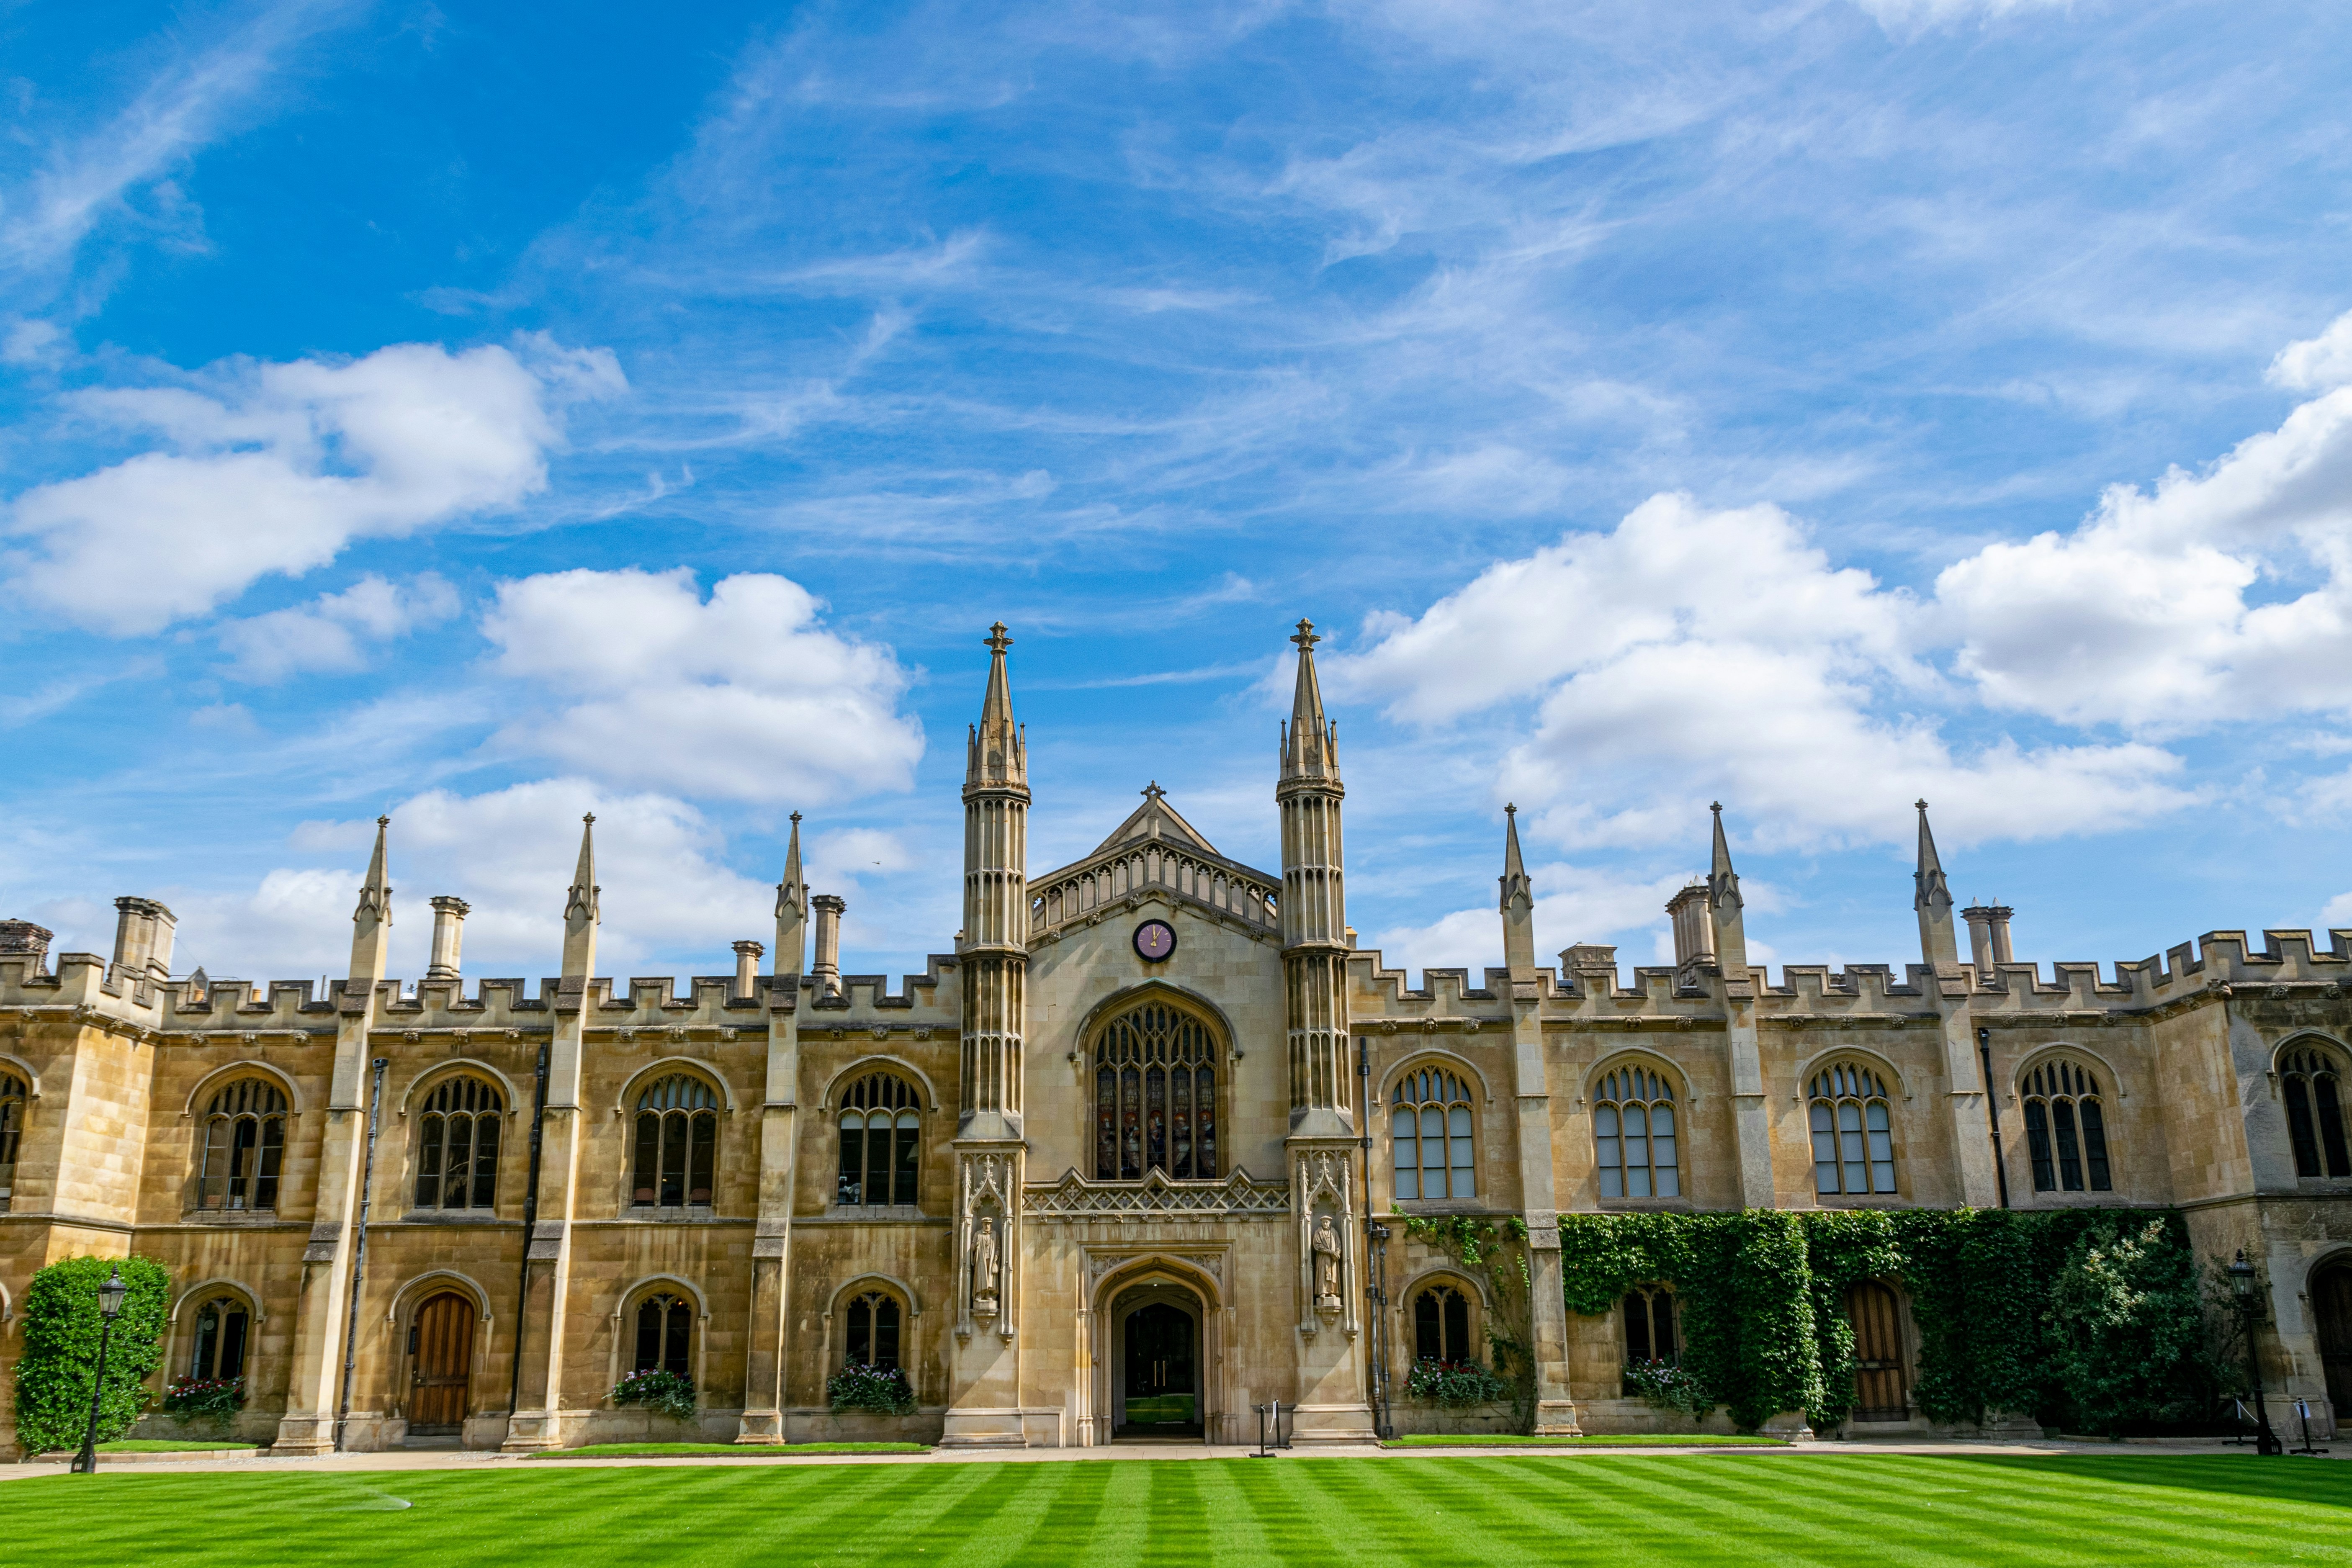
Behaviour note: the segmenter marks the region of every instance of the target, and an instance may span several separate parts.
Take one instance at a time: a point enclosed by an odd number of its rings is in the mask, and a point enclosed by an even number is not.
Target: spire
[[[371,988],[384,977],[389,928],[392,922],[391,894],[386,873],[388,816],[379,817],[372,859],[355,908],[350,977],[353,988]]]
[[[778,885],[775,907],[776,931],[772,973],[777,976],[797,976],[803,972],[808,893],[803,873],[800,834],[801,812],[791,813],[792,825],[782,878]]]
[[[1744,935],[1744,901],[1729,852],[1719,801],[1710,803],[1713,820],[1711,869],[1706,883],[1708,913],[1713,927],[1716,964],[1727,979],[1742,982],[1750,977]]]
[[[1526,872],[1516,826],[1516,804],[1506,804],[1507,830],[1503,873],[1500,878],[1500,908],[1503,919],[1506,964],[1514,980],[1533,980],[1535,968],[1532,925],[1532,883]]]
[[[1312,652],[1313,646],[1322,639],[1314,632],[1311,621],[1302,618],[1291,641],[1299,650],[1293,715],[1282,736],[1282,778],[1285,782],[1296,779],[1327,779],[1336,784],[1340,777],[1336,755],[1336,727],[1327,720]]]
[[[1933,838],[1927,816],[1927,802],[1922,799],[1914,803],[1918,813],[1916,869],[1915,873],[1915,906],[1920,928],[1923,961],[1938,970],[1958,964],[1957,938],[1952,917],[1953,902]]]
[[[562,971],[564,978],[592,976],[595,959],[595,931],[600,920],[600,891],[595,880],[593,832],[593,814],[583,815],[583,832],[573,882],[569,890],[564,914]]]
[[[1005,653],[1013,642],[1001,620],[992,624],[984,643],[992,650],[992,659],[980,722],[970,730],[967,788],[988,783],[1025,787],[1025,737],[1013,720]]]

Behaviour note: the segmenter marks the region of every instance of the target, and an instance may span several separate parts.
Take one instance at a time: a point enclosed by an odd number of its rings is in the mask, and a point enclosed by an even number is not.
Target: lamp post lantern
[[[101,1339],[93,1385],[93,1393],[85,1442],[71,1469],[77,1473],[95,1473],[97,1464],[96,1447],[111,1326],[120,1312],[128,1286],[121,1281],[118,1263],[112,1267],[109,1280],[97,1288],[102,1322]]]
[[[2284,1447],[2269,1422],[2259,1365],[2257,1340],[2261,1312],[2256,1289],[2256,1271],[2241,1249],[2226,1271],[2245,1328],[2248,1373],[2256,1405],[2258,1453],[2264,1456],[2283,1455]]]

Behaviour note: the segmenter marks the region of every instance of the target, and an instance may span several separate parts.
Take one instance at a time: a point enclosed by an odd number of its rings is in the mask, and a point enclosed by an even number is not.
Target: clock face
[[[1149,920],[1137,926],[1133,938],[1134,946],[1139,955],[1148,962],[1159,962],[1167,959],[1173,953],[1176,944],[1175,935],[1170,925],[1159,920]]]

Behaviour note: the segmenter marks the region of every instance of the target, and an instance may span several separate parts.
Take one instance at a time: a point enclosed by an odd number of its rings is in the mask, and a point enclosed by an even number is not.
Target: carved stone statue
[[[1341,1305],[1339,1294],[1340,1241],[1331,1217],[1327,1213],[1318,1217],[1311,1240],[1316,1266],[1317,1288],[1316,1305],[1318,1310],[1336,1311]]]
[[[975,1308],[993,1312],[998,1303],[1000,1253],[999,1243],[992,1218],[982,1218],[973,1241],[973,1301]]]

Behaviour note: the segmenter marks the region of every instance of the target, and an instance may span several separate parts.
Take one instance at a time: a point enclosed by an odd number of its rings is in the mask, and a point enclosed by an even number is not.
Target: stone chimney
[[[437,895],[428,902],[434,913],[429,965],[424,977],[426,980],[453,981],[459,979],[463,922],[471,910],[468,903],[451,895]]]
[[[1978,904],[1960,911],[1969,931],[1973,964],[1980,979],[1990,979],[1995,974],[1995,966],[2013,962],[2009,925],[2014,910],[2007,906]]]
[[[814,956],[811,970],[820,997],[837,997],[841,991],[839,962],[840,925],[846,901],[835,894],[819,894],[810,897],[810,906],[814,913]]]
[[[1716,964],[1715,934],[1709,902],[1709,889],[1704,882],[1695,882],[1679,892],[1664,907],[1671,919],[1678,982],[1694,974],[1713,969]]]
[[[47,973],[47,955],[55,933],[30,922],[20,920],[0,921],[0,960],[13,958],[28,961],[28,976]]]
[[[1563,967],[1580,988],[1591,994],[1614,995],[1618,975],[1614,945],[1577,944],[1562,950],[1559,956]]]
[[[755,940],[745,939],[734,942],[731,946],[736,957],[734,998],[739,1000],[749,1000],[755,997],[757,989],[759,963],[765,951],[764,945]]]
[[[162,980],[169,977],[177,920],[171,911],[158,901],[132,896],[117,898],[118,926],[113,955],[113,964]]]

